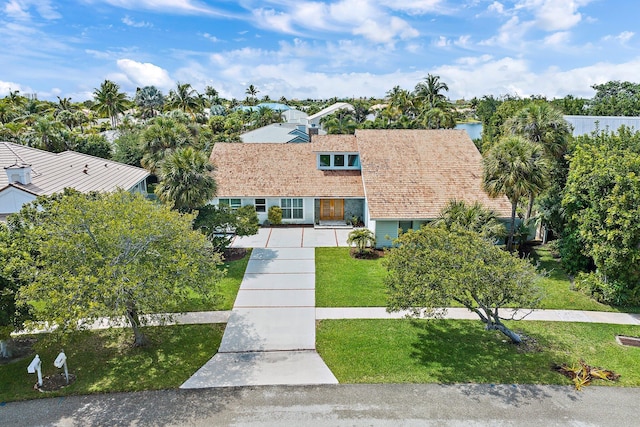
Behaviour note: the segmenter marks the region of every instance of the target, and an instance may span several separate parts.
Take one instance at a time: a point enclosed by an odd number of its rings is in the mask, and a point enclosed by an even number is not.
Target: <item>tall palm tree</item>
[[[440,81],[440,76],[428,74],[424,81],[417,84],[414,90],[414,95],[423,108],[432,109],[430,108],[440,107],[441,105],[446,103],[446,96],[441,92],[449,90],[448,85],[445,83]]]
[[[248,88],[245,90],[245,94],[251,99],[251,105],[255,104],[256,98],[257,100],[257,95],[260,91],[252,84],[250,84]]]
[[[29,145],[47,151],[58,153],[67,149],[64,138],[61,137],[61,132],[64,127],[62,123],[56,120],[50,115],[45,115],[38,118],[31,127],[28,133]]]
[[[561,112],[545,102],[546,103],[532,103],[523,108],[505,122],[504,126],[507,132],[516,135],[521,135],[533,143],[539,145],[542,151],[542,154],[550,164],[561,162],[567,150],[568,142],[572,132],[570,124],[564,119]],[[530,195],[529,204],[527,210],[526,219],[530,219],[534,201],[534,195]]]
[[[450,129],[454,128],[456,123],[454,114],[452,110],[447,108],[443,105],[442,107],[434,107],[427,110],[424,110],[421,116],[421,122],[424,127],[428,129]]]
[[[489,150],[483,160],[483,187],[490,197],[497,197],[506,195],[512,206],[507,248],[510,252],[513,247],[513,240],[515,228],[515,219],[517,206],[520,199],[533,194],[538,194],[546,186],[547,162],[541,155],[541,148],[522,137],[513,135],[505,137]]]
[[[120,86],[114,82],[106,80],[101,84],[100,88],[95,88],[93,94],[95,103],[93,107],[95,111],[110,118],[112,127],[115,128],[118,123],[118,115],[126,110],[127,106],[127,98],[125,93],[119,92]]]
[[[209,106],[220,104],[219,93],[214,87],[208,85],[208,86],[205,87],[205,94],[208,98],[209,104]]]
[[[357,124],[354,119],[352,112],[346,109],[342,109],[321,119],[322,126],[328,134],[354,134]]]
[[[135,104],[139,107],[142,118],[146,119],[151,118],[156,116],[157,112],[161,111],[165,101],[164,97],[161,91],[154,86],[146,86],[137,90],[134,100]]]
[[[217,188],[216,183],[210,172],[214,169],[204,152],[196,150],[192,147],[180,147],[167,157],[162,164],[159,175],[159,184],[156,188],[156,193],[163,202],[172,204],[173,208],[182,212],[189,212],[203,206],[215,196]]]
[[[144,154],[141,161],[142,166],[152,173],[156,173],[165,157],[178,148],[188,145],[192,139],[192,135],[187,126],[170,117],[157,116],[153,121],[142,133],[140,137],[142,150]]]
[[[198,94],[196,90],[192,88],[190,84],[186,83],[182,84],[178,82],[176,89],[170,91],[168,105],[172,108],[176,108],[181,110],[186,113],[188,113],[193,117],[195,117],[195,113],[201,111],[201,105],[199,101]]]

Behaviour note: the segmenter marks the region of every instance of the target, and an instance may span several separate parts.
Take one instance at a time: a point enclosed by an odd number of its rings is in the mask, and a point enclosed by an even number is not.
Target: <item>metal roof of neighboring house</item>
[[[435,218],[451,199],[469,202],[477,201],[492,209],[501,217],[510,217],[512,207],[506,197],[491,198],[482,190],[482,157],[465,130],[357,130],[355,134],[359,149],[363,180],[369,210],[372,219],[424,219]]]
[[[241,141],[247,143],[279,143],[302,142],[309,142],[309,137],[306,126],[293,123],[277,123],[262,127],[240,135]],[[321,131],[324,135],[327,132]]]
[[[335,112],[342,109],[346,109],[350,111],[354,111],[354,107],[351,104],[343,102],[338,102],[340,103],[335,103],[329,106],[314,114],[307,117],[308,121],[312,121],[319,118],[326,116]]]
[[[614,116],[592,116],[566,115],[563,118],[573,126],[573,136],[578,136],[593,133],[591,132],[608,130],[610,132],[615,132],[623,125],[635,129],[635,131],[640,131],[640,117]]]
[[[216,168],[212,173],[217,183],[217,197],[364,197],[360,171],[326,171],[317,169],[317,155],[313,150],[313,143],[299,144],[278,144],[216,143],[211,153],[211,162]]]
[[[71,151],[67,151],[57,154],[17,144],[6,142],[0,142],[0,166],[5,167],[15,164],[19,162],[31,165],[31,184],[24,185],[16,183],[12,184],[15,188],[20,188],[37,195],[49,195],[60,192],[65,188],[73,188],[82,192],[98,191],[103,192],[114,191],[119,188],[127,190],[135,186],[146,178],[150,174],[144,169],[135,167],[105,159]],[[3,170],[0,174],[0,191],[9,184],[7,175]]]

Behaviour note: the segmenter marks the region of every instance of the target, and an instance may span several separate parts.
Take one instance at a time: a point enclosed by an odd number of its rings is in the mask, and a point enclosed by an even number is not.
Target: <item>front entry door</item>
[[[320,204],[320,220],[344,220],[344,199],[321,199]]]

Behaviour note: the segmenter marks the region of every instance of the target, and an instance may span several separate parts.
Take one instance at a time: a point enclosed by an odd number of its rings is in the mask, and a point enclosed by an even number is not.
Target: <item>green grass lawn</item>
[[[363,307],[386,306],[385,288],[382,281],[386,270],[381,265],[382,258],[373,260],[355,259],[349,255],[349,248],[333,248],[324,247],[315,249],[316,263],[316,307]]]
[[[201,311],[224,310],[231,310],[244,275],[251,252],[250,248],[242,259],[223,263],[217,268],[226,270],[227,272],[225,276],[218,285],[218,297],[216,302],[212,304],[203,299],[196,291],[190,291],[190,298],[186,304],[177,305],[169,310],[171,312],[190,312]]]
[[[69,334],[64,343],[57,341],[56,335],[50,334],[34,335],[38,340],[33,349],[33,354],[19,361],[0,366],[0,402],[78,394],[177,388],[218,351],[225,325],[211,325],[189,325],[143,328],[152,344],[144,348],[134,348],[130,345],[133,340],[131,329],[114,329],[98,331],[80,331]],[[36,353],[41,357],[43,376],[54,374],[62,371],[54,367],[53,362],[62,347],[64,348],[70,372],[78,378],[73,384],[57,392],[42,393],[32,389],[37,380],[36,374],[27,374],[27,367]]]
[[[615,342],[615,334],[640,336],[640,326],[521,321],[508,323],[515,330],[535,339],[540,349],[536,352],[521,352],[518,347],[509,343],[503,335],[495,331],[487,332],[480,321],[446,320],[326,320],[319,322],[317,330],[317,350],[341,383],[445,383],[572,384],[569,380],[550,369],[553,364],[576,363],[582,358],[590,365],[613,370],[621,375],[620,381],[612,384],[623,386],[640,386],[640,348],[622,347]],[[594,383],[605,385],[604,380]]]

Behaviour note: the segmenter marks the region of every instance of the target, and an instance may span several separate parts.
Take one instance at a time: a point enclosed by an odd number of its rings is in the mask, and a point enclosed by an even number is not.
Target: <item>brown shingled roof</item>
[[[246,143],[216,143],[211,154],[211,161],[217,169],[213,172],[218,188],[217,197],[364,197],[364,193],[360,171],[328,171],[318,170],[314,143],[282,144],[262,143],[258,144]]]
[[[363,178],[369,211],[372,219],[422,219],[435,218],[449,200],[454,199],[470,202],[477,201],[494,210],[501,217],[509,217],[511,210],[510,202],[504,197],[492,199],[481,189],[482,175],[482,158],[465,130],[357,130],[356,135],[361,161]]]

